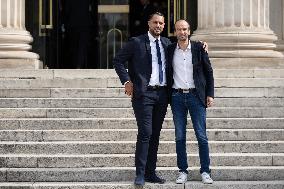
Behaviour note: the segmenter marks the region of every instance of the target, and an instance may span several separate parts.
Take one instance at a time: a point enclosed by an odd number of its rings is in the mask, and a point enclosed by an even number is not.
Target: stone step
[[[8,88],[10,89],[0,88],[0,98],[121,98],[125,98],[127,97],[124,92],[124,88],[34,88],[26,89],[20,88],[14,89]],[[222,97],[241,97],[245,98],[264,97],[269,97],[267,98],[275,97],[279,97],[284,98],[284,88],[274,87],[265,88],[261,87],[248,88],[250,87],[242,88],[234,88],[228,87],[230,88],[215,88],[215,98]]]
[[[63,79],[59,78],[51,79],[20,79],[0,78],[0,84],[1,88],[10,88],[8,89],[15,88],[106,88],[113,87],[115,88],[122,87],[122,85],[118,78],[97,78],[83,79],[79,78],[75,79]],[[233,88],[244,87],[284,87],[284,78],[214,78],[214,84],[216,88],[225,87],[229,87]]]
[[[37,119],[29,118],[9,118],[5,119],[0,119],[0,130],[14,130],[18,129],[23,130],[54,130],[87,129],[137,129],[137,126],[135,118],[35,118]],[[207,129],[284,129],[284,118],[207,118]],[[166,118],[162,127],[166,129],[170,128],[174,128],[172,118]],[[191,120],[188,118],[188,127],[192,128]]]
[[[284,69],[245,69],[247,70],[241,69],[221,69],[217,68],[219,69],[214,69],[213,72],[215,78],[283,78],[284,76]]]
[[[1,167],[12,168],[77,168],[100,167],[106,167],[104,166],[113,167],[130,167],[134,165],[134,154],[84,154],[72,155],[74,154],[63,155],[51,154],[53,155],[39,154],[0,154]],[[284,166],[284,153],[228,153],[224,154],[220,153],[210,153],[211,166]],[[157,166],[162,167],[176,167],[176,154],[158,154]],[[199,159],[199,154],[188,154],[188,162],[190,167],[196,166],[200,166]]]
[[[0,108],[0,117],[3,118],[99,118],[130,118],[134,117],[134,113],[132,108]],[[230,107],[213,107],[207,109],[207,117],[210,118],[271,118],[284,118],[284,107]],[[172,117],[172,112],[168,107],[168,111],[166,117]]]
[[[129,181],[133,181],[135,173],[134,167],[106,167],[100,168],[96,167],[94,168],[0,168],[0,180],[3,182],[106,182]],[[232,166],[221,166],[219,167],[211,167],[212,171],[212,178],[216,181],[250,181],[263,180],[261,181],[270,180],[280,180],[284,178],[284,166],[250,166],[246,167]],[[173,167],[157,167],[157,174],[163,176],[166,180],[171,181],[175,181],[177,174],[177,168]],[[189,175],[190,180],[200,181],[199,167],[191,167]]]
[[[133,154],[135,150],[135,141],[70,141],[36,142],[27,142],[5,141],[0,141],[0,153],[5,154],[5,153],[20,154],[87,154],[118,154],[122,153]],[[209,141],[209,147],[211,153],[240,153],[238,152],[247,153],[284,153],[284,141]],[[159,149],[159,153],[167,154],[168,153],[175,153],[175,141],[160,141]],[[197,141],[187,141],[187,148],[192,150],[190,151],[195,154],[198,150]]]
[[[32,98],[82,98],[111,98],[126,97],[125,92],[124,94],[124,89],[120,88],[36,88],[26,89],[20,88],[14,89],[8,88],[10,89],[5,89],[1,88],[0,91],[0,97],[4,98],[8,97],[15,98],[23,97]],[[279,91],[275,93],[279,94]]]
[[[260,181],[216,181],[211,185],[205,185],[199,181],[189,181],[185,184],[177,184],[174,182],[167,182],[164,184],[156,184],[146,183],[143,188],[148,189],[282,189],[284,186],[284,180],[263,181],[259,180]],[[0,183],[1,189],[68,189],[127,189],[134,189],[138,188],[133,185],[133,181],[126,182],[68,182],[34,182],[26,183],[16,182],[4,182]]]
[[[230,70],[231,69],[243,69],[244,71],[248,69],[283,69],[284,67],[284,63],[283,58],[243,58],[239,57],[241,58],[210,58],[213,68],[224,69]]]
[[[77,130],[0,130],[0,141],[136,141],[137,136],[137,129],[117,129],[81,130],[75,129]],[[213,140],[214,141],[277,141],[281,140],[284,141],[284,128],[282,129],[207,129],[207,134],[209,141]],[[163,129],[161,133],[160,140],[163,141],[175,141],[175,129]],[[193,129],[187,129],[187,140],[196,140],[196,138]]]
[[[117,78],[117,75],[113,69],[107,69],[109,70],[103,69],[104,70],[96,69],[84,69],[80,70],[62,69],[45,69],[41,70],[13,70],[13,72],[8,72],[5,70],[0,70],[0,78],[5,78],[38,79],[50,79],[59,78],[66,79],[83,78],[87,79],[92,78]],[[284,69],[263,68],[257,69],[249,68],[245,69],[232,69],[228,68],[224,69],[216,68],[214,71],[214,77],[217,78],[276,78],[284,78]]]
[[[132,106],[130,98],[0,98],[0,108],[95,108],[93,107],[100,108],[128,108]],[[215,98],[214,103],[214,107],[284,107],[284,98]]]
[[[215,98],[222,97],[229,98],[227,97],[241,98],[239,97],[245,98],[262,97],[266,98],[277,97],[283,98],[284,96],[284,88],[215,88]]]

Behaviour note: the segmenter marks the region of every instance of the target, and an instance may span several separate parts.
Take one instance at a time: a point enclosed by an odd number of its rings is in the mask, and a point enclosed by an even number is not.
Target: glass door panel
[[[129,23],[128,19],[129,15],[129,9],[128,0],[100,0],[98,7],[98,18],[99,40],[99,53],[100,61],[99,59],[101,69],[108,69],[113,68],[112,61],[117,52],[123,45],[128,39],[129,35]]]
[[[32,44],[33,51],[40,55],[40,59],[43,63],[45,68],[50,68],[54,69],[63,68],[75,68],[79,69],[92,68],[97,68],[98,58],[96,45],[98,44],[96,40],[97,38],[97,4],[97,0],[28,0],[26,3],[26,28],[31,34],[34,40]]]
[[[44,68],[57,68],[58,66],[56,60],[58,56],[57,52],[58,44],[53,42],[58,40],[53,38],[57,35],[57,31],[53,29],[57,22],[54,18],[58,16],[57,4],[57,0],[30,0],[25,2],[26,14],[25,16],[26,20],[26,28],[31,34],[33,38],[32,51],[40,55],[40,59],[43,63]]]

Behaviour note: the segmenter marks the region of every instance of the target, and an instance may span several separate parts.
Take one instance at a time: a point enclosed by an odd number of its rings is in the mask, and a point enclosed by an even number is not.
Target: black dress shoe
[[[163,184],[167,181],[164,179],[160,178],[155,174],[151,175],[149,175],[145,176],[145,181],[147,182],[154,183]]]
[[[145,180],[143,176],[136,176],[134,183],[134,185],[139,186],[144,186],[145,184]]]

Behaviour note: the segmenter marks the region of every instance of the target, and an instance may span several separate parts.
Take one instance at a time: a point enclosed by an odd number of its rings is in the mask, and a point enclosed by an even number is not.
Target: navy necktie
[[[159,70],[159,81],[161,85],[163,81],[163,74],[162,65],[161,54],[159,44],[159,40],[157,39],[155,40],[156,44],[157,56],[158,60]]]

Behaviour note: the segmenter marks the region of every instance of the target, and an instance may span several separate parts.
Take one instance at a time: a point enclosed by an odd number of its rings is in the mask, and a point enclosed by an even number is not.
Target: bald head
[[[176,27],[176,26],[185,25],[189,28],[187,29],[190,29],[190,25],[189,24],[186,20],[182,19],[178,20],[177,20],[175,24],[175,29]]]
[[[190,35],[190,27],[189,23],[185,20],[178,20],[175,24],[175,34],[177,37],[178,41],[183,41],[188,40],[188,36]]]

